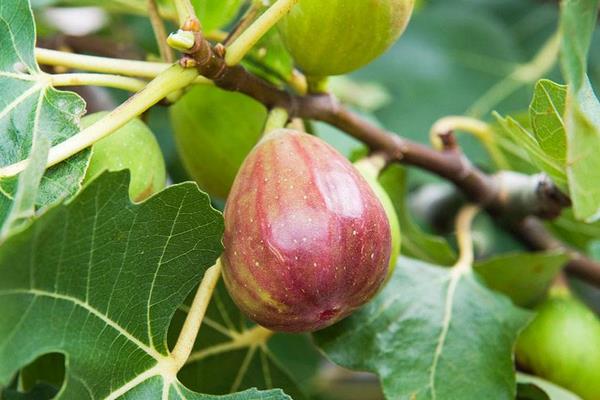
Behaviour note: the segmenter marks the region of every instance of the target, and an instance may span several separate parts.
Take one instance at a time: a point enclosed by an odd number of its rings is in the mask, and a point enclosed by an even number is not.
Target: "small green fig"
[[[130,197],[135,201],[141,201],[164,188],[166,184],[166,171],[164,159],[158,143],[155,137],[148,127],[140,119],[134,119],[107,137],[95,143],[92,147],[92,156],[83,183],[87,183],[105,171],[112,171],[130,169],[131,178],[129,190]],[[85,116],[80,122],[83,128],[91,125],[108,114],[107,112],[100,112]]]
[[[202,189],[215,197],[226,198],[237,173],[243,161],[261,136],[267,115],[265,107],[249,97],[236,93],[228,92],[212,86],[205,85],[195,87],[183,96],[170,110],[178,152],[190,177],[196,181]]]
[[[353,164],[365,179],[379,199],[387,215],[391,231],[391,251],[388,275],[388,280],[393,275],[400,252],[401,246],[401,233],[399,219],[393,203],[388,194],[378,180],[379,170],[376,166],[367,159],[363,159]]]
[[[395,42],[405,29],[411,16],[415,0],[299,0],[299,2],[279,24],[279,29],[285,44],[297,64],[305,74],[314,77],[344,74],[362,67],[381,55]]]
[[[522,333],[518,339],[516,347],[516,359],[520,367],[566,388],[579,395],[585,400],[600,400],[600,321],[595,314],[582,303],[576,299],[565,289],[553,289],[549,298],[538,307],[536,317]]]
[[[340,320],[367,302],[376,294],[388,275],[391,246],[390,226],[383,206],[369,185],[352,164],[328,144],[314,136],[292,130],[278,129],[267,134],[252,151],[244,162],[234,183],[225,208],[225,224],[223,264],[224,281],[235,303],[253,320],[263,326],[276,331],[299,332],[313,331],[324,328]]]

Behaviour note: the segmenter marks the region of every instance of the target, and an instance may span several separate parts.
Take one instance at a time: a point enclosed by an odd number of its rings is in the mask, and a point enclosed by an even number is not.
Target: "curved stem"
[[[237,65],[256,43],[281,19],[285,16],[299,0],[279,0],[268,9],[253,23],[234,41],[227,48],[227,52],[225,56],[225,61],[228,66],[232,66]]]
[[[143,89],[104,117],[84,130],[52,148],[49,153],[47,168],[63,161],[112,133],[132,119],[138,116],[152,106],[173,92],[181,89],[192,83],[199,74],[195,69],[185,69],[176,64],[158,76]],[[13,176],[23,171],[27,164],[27,159],[0,169],[0,177]]]
[[[474,255],[473,244],[471,234],[473,220],[480,210],[476,205],[465,205],[460,211],[456,220],[456,232],[459,251],[459,258],[454,266],[455,270],[463,271],[471,268],[474,261]]]
[[[133,92],[137,92],[143,89],[148,83],[148,82],[138,79],[117,75],[85,73],[71,73],[67,74],[58,74],[50,75],[51,84],[56,87],[67,86],[97,86],[121,89]]]
[[[463,116],[448,116],[438,120],[432,127],[430,133],[430,139],[434,147],[440,151],[443,147],[440,136],[449,132],[463,131],[472,135],[482,143],[498,168],[503,169],[509,169],[510,166],[504,155],[497,146],[495,142],[493,129],[485,122],[474,118]]]
[[[216,264],[208,269],[206,271],[198,289],[179,335],[177,342],[171,354],[176,364],[178,370],[182,368],[190,356],[200,327],[216,285],[221,275],[222,265],[219,259]]]
[[[286,124],[289,118],[289,114],[287,110],[283,108],[276,107],[270,111],[265,125],[264,132],[265,135],[270,132],[277,129],[285,127]]]
[[[171,64],[166,63],[150,62],[122,59],[83,55],[40,48],[36,48],[35,53],[36,59],[39,64],[57,66],[61,66],[90,71],[139,77],[148,78],[154,78],[162,72],[169,68]]]

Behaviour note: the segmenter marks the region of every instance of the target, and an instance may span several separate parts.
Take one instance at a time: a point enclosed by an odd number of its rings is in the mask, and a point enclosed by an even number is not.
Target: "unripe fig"
[[[247,155],[261,137],[267,114],[265,107],[256,101],[246,96],[203,84],[194,88],[184,95],[171,109],[171,117],[178,152],[190,177],[196,181],[201,188],[213,196],[226,198],[239,168]]]
[[[83,184],[87,183],[105,171],[112,171],[129,169],[131,174],[129,190],[130,198],[136,201],[141,201],[164,188],[166,184],[166,170],[163,156],[155,137],[148,127],[140,119],[133,119],[124,126],[105,138],[95,143],[92,147],[92,154]],[[81,119],[81,124],[83,128],[91,125],[105,116],[108,112],[100,112],[88,115]]]
[[[406,28],[413,10],[414,0],[299,0],[299,2],[279,24],[279,28],[286,46],[300,68],[309,76],[318,77],[348,73],[367,64],[385,52],[398,38]]]
[[[521,334],[517,342],[516,351],[517,362],[521,367],[570,390],[580,396],[585,400],[600,400],[600,322],[594,313],[578,300],[574,298],[564,289],[560,289],[551,294],[550,298],[540,305],[536,317]]]
[[[401,233],[398,215],[392,202],[388,194],[378,180],[379,172],[378,168],[368,159],[364,159],[354,163],[354,165],[365,179],[379,199],[387,215],[391,231],[391,252],[389,264],[388,279],[393,275],[400,252],[401,238]]]
[[[253,150],[243,164],[235,181],[225,208],[225,224],[223,265],[224,279],[230,294],[238,306],[255,322],[272,330],[292,332],[314,331],[329,326],[348,315],[373,297],[386,279],[391,249],[391,234],[387,216],[380,202],[367,183],[349,161],[319,138],[293,130],[279,129],[267,134]]]

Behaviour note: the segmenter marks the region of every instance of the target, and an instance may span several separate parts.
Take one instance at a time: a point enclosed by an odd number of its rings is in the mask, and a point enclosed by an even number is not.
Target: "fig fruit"
[[[579,395],[585,400],[600,400],[600,322],[595,314],[582,303],[576,299],[565,289],[554,289],[549,298],[538,307],[536,316],[527,328],[523,331],[518,339],[516,347],[516,355],[517,363],[524,369],[566,388]]]
[[[201,188],[215,197],[226,198],[240,166],[261,136],[267,115],[265,107],[253,99],[238,93],[229,92],[207,85],[195,87],[183,96],[170,110],[177,150],[190,177],[196,181]]]
[[[129,191],[130,198],[136,201],[141,201],[164,188],[166,184],[166,171],[164,159],[158,143],[152,131],[139,119],[134,119],[107,137],[95,143],[92,147],[92,154],[83,184],[92,180],[103,172],[129,169],[131,176]],[[85,116],[80,120],[83,128],[91,125],[105,116],[108,112],[100,112]]]
[[[347,73],[362,67],[381,55],[394,43],[406,28],[413,10],[414,0],[299,0],[299,2],[279,24],[279,29],[286,47],[305,74],[314,77],[322,77]]]
[[[388,194],[378,180],[379,172],[378,168],[367,159],[363,159],[354,163],[354,165],[365,179],[380,201],[387,215],[391,231],[391,251],[389,264],[388,279],[393,275],[400,252],[401,240],[401,235],[399,219],[393,203]]]
[[[276,331],[297,332],[313,331],[324,328],[340,320],[371,299],[377,292],[387,277],[391,248],[391,233],[387,216],[378,198],[353,165],[334,149],[319,138],[293,130],[279,129],[268,133],[253,150],[243,164],[235,181],[225,208],[225,224],[223,264],[224,280],[233,300],[251,319],[263,326]]]

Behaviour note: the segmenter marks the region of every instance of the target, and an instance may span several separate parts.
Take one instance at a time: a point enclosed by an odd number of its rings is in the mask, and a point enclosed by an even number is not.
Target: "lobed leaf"
[[[77,94],[55,90],[48,76],[39,69],[34,57],[35,29],[33,17],[28,1],[16,0],[5,0],[0,3],[0,96],[0,166],[6,166],[30,157],[35,160],[29,163],[29,173],[23,173],[21,177],[0,178],[0,223],[9,225],[16,220],[31,213],[34,207],[43,207],[53,203],[78,191],[86,169],[90,151],[85,151],[54,167],[44,173],[48,145],[55,145],[79,132],[79,119],[85,108],[85,103]],[[39,154],[33,154],[33,148],[39,149]]]
[[[69,203],[51,208],[25,229],[9,238],[0,249],[0,385],[6,385],[17,371],[41,355],[52,352],[62,352],[67,359],[64,384],[57,397],[71,399],[118,398],[208,399],[215,398],[190,392],[177,381],[167,345],[167,329],[177,308],[200,281],[206,269],[214,263],[222,250],[221,239],[223,224],[222,215],[210,206],[208,197],[191,182],[173,186],[140,204],[131,204],[128,193],[128,172],[103,174]],[[255,390],[224,397],[231,399],[267,398],[286,399],[282,391],[260,392]]]
[[[328,329],[315,333],[316,342],[333,361],[347,368],[375,372],[380,377],[386,397],[396,399],[514,399],[516,392],[515,374],[512,355],[512,349],[518,333],[529,320],[530,314],[513,306],[507,298],[491,291],[480,284],[470,271],[462,273],[454,269],[442,268],[408,258],[401,258],[391,281],[373,301],[357,313]]]

